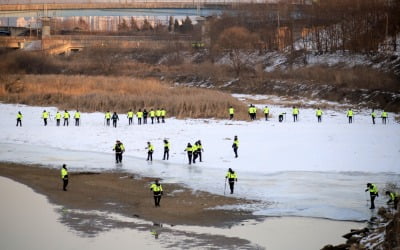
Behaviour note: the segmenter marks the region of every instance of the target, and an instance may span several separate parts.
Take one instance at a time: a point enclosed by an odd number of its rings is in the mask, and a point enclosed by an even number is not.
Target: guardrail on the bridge
[[[261,0],[227,1],[212,0],[212,1],[205,0],[195,1],[197,0],[189,1],[169,1],[165,0],[155,1],[117,1],[113,2],[107,1],[108,2],[84,1],[78,2],[68,1],[66,2],[50,1],[38,3],[33,2],[27,3],[21,3],[19,4],[14,1],[8,1],[0,0],[0,11],[22,11],[52,10],[75,9],[116,9],[129,8],[136,9],[165,8],[187,9],[208,8],[227,8],[241,4],[250,3],[268,3],[268,1]]]

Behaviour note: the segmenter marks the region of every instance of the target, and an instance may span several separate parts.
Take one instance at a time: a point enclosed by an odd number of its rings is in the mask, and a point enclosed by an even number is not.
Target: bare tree
[[[248,61],[250,53],[254,51],[257,47],[260,41],[258,35],[250,32],[244,27],[234,27],[226,29],[222,32],[214,49],[215,49],[223,53],[228,53],[231,64],[237,76],[239,76],[242,70]]]

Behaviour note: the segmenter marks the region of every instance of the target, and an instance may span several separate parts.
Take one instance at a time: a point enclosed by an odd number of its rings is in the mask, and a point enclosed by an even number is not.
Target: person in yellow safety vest
[[[47,120],[49,117],[49,111],[48,113],[45,109],[42,114],[42,118],[44,122],[44,126],[47,126]]]
[[[169,160],[169,156],[170,144],[168,140],[164,139],[164,149],[163,160]]]
[[[160,203],[161,197],[163,194],[163,189],[161,185],[157,179],[156,178],[155,183],[153,183],[150,187],[150,189],[153,193],[153,195],[155,203],[155,207],[160,207]]]
[[[256,118],[257,109],[256,108],[254,105],[250,104],[250,106],[248,110],[249,114],[251,120],[255,120]]]
[[[354,113],[351,108],[347,111],[347,114],[346,114],[348,118],[349,123],[352,123],[353,121],[353,117]]]
[[[235,158],[238,158],[238,153],[237,153],[239,145],[238,137],[236,136],[234,136],[234,138],[232,146],[233,150],[235,154]]]
[[[80,119],[81,115],[79,111],[80,110],[76,110],[75,114],[74,112],[75,126],[79,126],[80,124]]]
[[[192,146],[193,159],[192,162],[194,165],[196,162],[196,160],[198,156],[198,150],[197,143],[194,143]]]
[[[133,123],[134,112],[133,112],[131,108],[127,113],[128,123],[128,125],[132,125]]]
[[[390,191],[386,191],[386,196],[387,194],[389,196],[389,200],[387,202],[388,205],[392,203],[393,203],[394,207],[394,208],[397,212],[398,202],[399,204],[400,195],[394,192]]]
[[[374,109],[372,109],[371,116],[373,124],[375,124],[376,113],[375,113]]]
[[[161,111],[161,110],[159,107],[156,111],[156,115],[157,123],[160,123]]]
[[[234,113],[235,111],[233,107],[231,105],[228,110],[230,119],[231,121],[234,117]]]
[[[248,109],[248,114],[251,120],[253,120],[253,117],[252,112],[253,112],[252,108],[252,104],[251,103]]]
[[[230,168],[229,168],[227,173],[225,177],[225,184],[227,179],[228,179],[230,190],[230,194],[233,194],[234,192],[234,183],[237,182],[237,174]]]
[[[165,123],[166,111],[163,107],[160,111],[162,113],[160,114],[161,116],[162,123]]]
[[[197,154],[199,158],[199,161],[202,162],[202,152],[204,152],[204,150],[200,140],[198,140],[195,144],[197,148]]]
[[[193,148],[191,144],[189,143],[188,143],[186,148],[187,149],[183,150],[187,152],[188,160],[189,161],[188,164],[191,165],[192,161],[193,152]]]
[[[265,106],[263,110],[265,116],[265,120],[268,121],[269,111],[269,110],[268,106]]]
[[[105,113],[105,117],[106,125],[109,126],[110,126],[110,124],[111,116],[112,116],[110,111],[108,111]]]
[[[383,110],[381,114],[382,122],[383,124],[387,124],[386,123],[388,116],[387,112],[386,112]]]
[[[142,123],[143,112],[142,112],[140,108],[136,114],[138,121],[138,125],[141,125]]]
[[[151,124],[154,124],[155,112],[153,108],[152,108],[149,113],[151,120]]]
[[[253,115],[253,119],[254,121],[257,117],[257,109],[253,104],[252,111]]]
[[[69,121],[70,115],[67,110],[65,110],[63,116],[64,121],[63,126],[67,125],[68,127],[69,125]]]
[[[21,128],[22,126],[22,120],[23,116],[21,112],[19,110],[16,117],[17,121],[17,122],[16,126],[20,125]]]
[[[148,150],[147,155],[147,161],[151,161],[153,160],[152,156],[154,151],[154,146],[149,142],[147,142],[147,146],[148,147],[144,148]]]
[[[60,126],[61,117],[63,116],[61,114],[58,110],[55,115],[56,125],[56,126]]]
[[[371,204],[370,209],[374,209],[375,207],[375,206],[374,202],[375,198],[379,196],[378,191],[378,189],[376,185],[371,183],[367,183],[367,190],[366,188],[365,192],[369,191],[370,192]]]
[[[117,140],[115,145],[113,149],[114,152],[115,150],[115,155],[117,165],[119,163],[122,163],[122,156],[125,151],[125,148],[122,142],[118,140]]]
[[[292,114],[293,116],[294,122],[298,121],[299,109],[297,107],[293,106],[292,110]]]
[[[317,117],[318,123],[322,122],[322,117],[323,111],[318,107],[316,111],[316,115]]]
[[[68,183],[68,171],[66,167],[66,163],[65,165],[64,163],[61,169],[61,178],[63,181],[63,191],[67,191],[67,188],[66,190]]]

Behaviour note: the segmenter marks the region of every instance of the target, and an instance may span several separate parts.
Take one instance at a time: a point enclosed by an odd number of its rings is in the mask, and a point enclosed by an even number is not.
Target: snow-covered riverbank
[[[376,125],[372,125],[367,109],[357,113],[353,124],[348,124],[344,111],[324,110],[323,123],[317,123],[314,110],[300,109],[300,121],[294,124],[289,114],[283,124],[277,121],[277,114],[282,112],[291,113],[290,109],[276,106],[270,107],[274,117],[268,123],[262,119],[252,122],[221,120],[180,120],[169,118],[165,124],[150,124],[129,126],[125,115],[121,113],[118,128],[104,126],[104,115],[100,113],[82,114],[82,126],[56,127],[54,120],[45,128],[40,118],[43,109],[49,110],[53,116],[57,109],[50,107],[30,107],[19,105],[0,104],[0,110],[3,118],[0,122],[3,132],[0,136],[0,160],[25,163],[39,163],[59,168],[61,163],[67,163],[70,169],[122,169],[146,175],[164,178],[164,182],[176,182],[185,184],[192,188],[223,194],[224,190],[224,178],[227,168],[231,167],[238,173],[239,181],[234,195],[264,201],[261,205],[252,208],[256,214],[266,215],[319,217],[340,220],[368,220],[371,214],[366,205],[365,186],[367,182],[377,183],[381,189],[388,182],[397,182],[400,178],[400,169],[398,162],[400,155],[400,125],[391,121],[385,126],[378,119]],[[188,142],[193,143],[200,139],[204,147],[203,162],[188,166],[184,150]],[[123,166],[115,166],[112,149],[116,139],[122,140],[126,148]],[[151,165],[145,161],[147,140],[155,145],[154,161]],[[170,161],[162,161],[163,142],[164,137],[171,141]],[[240,142],[239,157],[235,159],[231,146],[234,135],[238,135]],[[15,127],[15,117],[18,110],[24,114],[23,127]],[[379,198],[377,202],[383,204],[385,198]]]

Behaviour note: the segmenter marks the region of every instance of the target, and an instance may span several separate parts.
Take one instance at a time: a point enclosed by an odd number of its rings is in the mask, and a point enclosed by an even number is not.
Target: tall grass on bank
[[[165,108],[167,111],[167,116],[174,116],[180,118],[227,118],[229,105],[235,106],[237,119],[246,119],[247,115],[247,106],[228,94],[218,91],[205,89],[181,87],[175,87],[169,84],[153,79],[134,79],[126,77],[107,77],[101,76],[97,77],[79,76],[51,75],[26,75],[11,83],[0,83],[0,98],[3,102],[10,103],[17,103],[42,106],[46,105],[55,106],[61,109],[77,109],[90,112],[96,111],[103,112],[107,111],[124,113],[131,109],[135,111],[139,109],[149,109]]]

